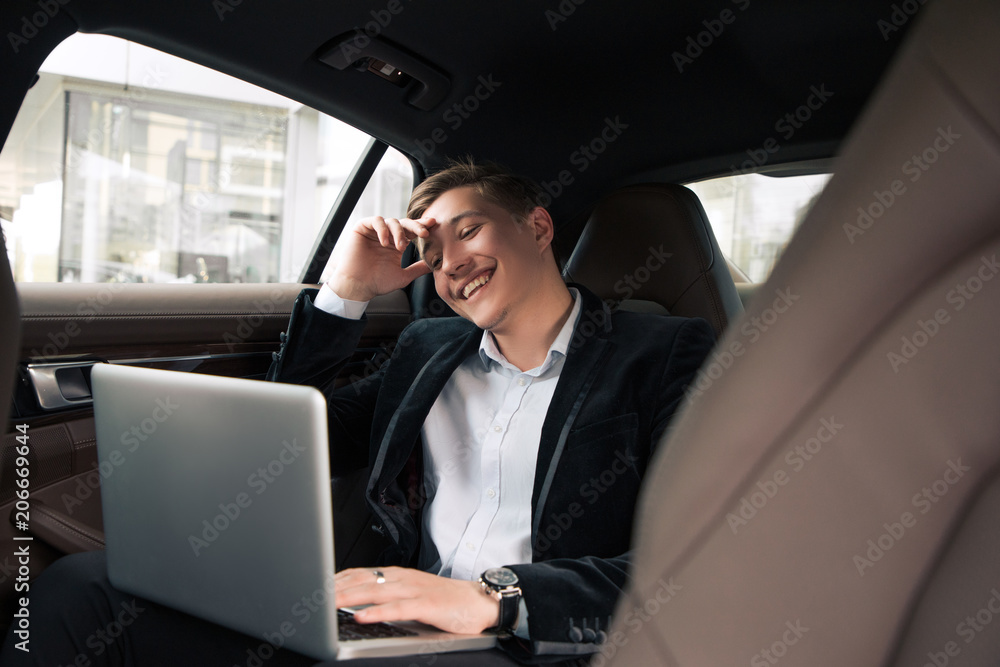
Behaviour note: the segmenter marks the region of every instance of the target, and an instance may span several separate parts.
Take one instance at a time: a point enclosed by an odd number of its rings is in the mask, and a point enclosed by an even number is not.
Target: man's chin
[[[509,308],[502,309],[499,313],[493,312],[485,313],[487,312],[478,313],[472,312],[462,307],[465,301],[453,302],[446,300],[445,301],[454,312],[463,318],[475,324],[478,328],[496,333],[496,329],[502,326],[508,318],[509,312]]]
[[[477,318],[468,318],[481,329],[493,332],[494,334],[503,332],[498,330],[502,328],[508,317],[509,311],[505,308],[501,312],[493,314],[492,320],[484,316]]]

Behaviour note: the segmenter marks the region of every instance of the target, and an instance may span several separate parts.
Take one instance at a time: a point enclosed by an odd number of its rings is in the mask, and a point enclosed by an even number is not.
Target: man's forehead
[[[446,218],[439,218],[430,214],[425,212],[425,217],[434,217],[437,221],[437,225],[429,230],[430,235],[422,242],[425,249],[434,245],[433,240],[437,233],[441,233],[448,227],[453,226],[468,218],[481,217],[487,217],[486,212],[476,209],[467,209],[456,213]]]

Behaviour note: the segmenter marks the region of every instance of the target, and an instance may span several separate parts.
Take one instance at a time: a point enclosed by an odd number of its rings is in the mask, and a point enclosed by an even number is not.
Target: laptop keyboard
[[[377,623],[363,624],[356,621],[352,613],[338,608],[338,637],[339,641],[400,637],[417,636],[416,632],[386,623]]]

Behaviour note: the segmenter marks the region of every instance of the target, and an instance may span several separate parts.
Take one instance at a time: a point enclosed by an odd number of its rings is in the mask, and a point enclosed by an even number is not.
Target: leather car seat
[[[594,665],[983,665],[1000,663],[1000,345],[1000,44],[1000,4],[986,0],[944,0],[924,6],[890,70],[845,145],[833,179],[795,237],[762,292],[784,291],[793,302],[779,314],[769,300],[758,298],[720,342],[647,476],[635,531],[634,578]],[[769,325],[752,341],[740,329],[755,318]]]
[[[579,239],[563,270],[565,280],[585,285],[602,298],[629,309],[644,309],[635,302],[653,302],[672,315],[706,318],[718,335],[744,311],[730,272],[699,199],[689,188],[671,184],[643,184],[624,187],[610,193],[601,199],[590,214]]]

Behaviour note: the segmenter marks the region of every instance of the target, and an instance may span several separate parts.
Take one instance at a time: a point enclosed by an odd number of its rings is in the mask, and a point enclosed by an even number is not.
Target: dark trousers
[[[319,664],[314,660],[285,649],[275,649],[271,644],[113,589],[107,577],[104,551],[68,556],[56,562],[31,584],[30,594],[31,636],[29,653],[16,649],[13,628],[8,633],[0,658],[0,665],[11,667],[34,665],[42,667],[94,667],[98,666],[177,667],[181,665],[213,667],[296,667]],[[498,667],[519,664],[499,650],[493,650],[321,663],[332,666],[337,665],[409,667],[475,665]]]

